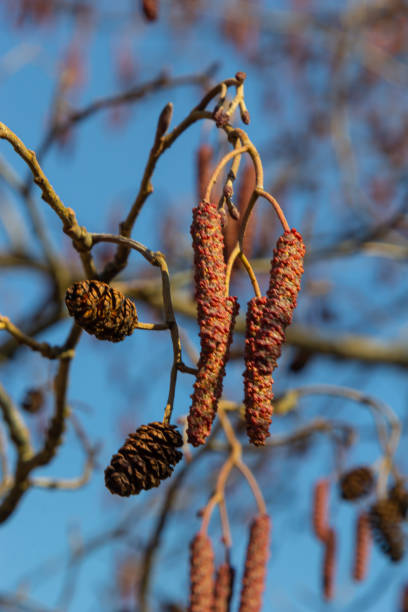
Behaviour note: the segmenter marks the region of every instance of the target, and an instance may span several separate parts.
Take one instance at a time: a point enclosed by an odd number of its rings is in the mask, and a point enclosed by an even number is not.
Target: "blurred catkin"
[[[314,532],[317,537],[324,542],[326,538],[329,529],[328,526],[328,514],[329,488],[330,484],[328,479],[319,479],[314,486],[313,499],[313,510],[312,515]]]
[[[70,315],[74,317],[78,325],[86,331],[101,340],[108,340],[112,342],[119,342],[132,333],[137,323],[137,312],[134,303],[120,292],[103,282],[94,280],[85,280],[73,284],[66,292],[65,301]]]
[[[270,519],[268,515],[264,514],[255,517],[251,526],[241,593],[239,612],[260,612],[262,608],[262,601],[265,584],[268,556],[269,558],[269,545],[271,525]]]
[[[191,542],[190,551],[190,599],[189,612],[213,612],[214,592],[214,555],[210,538],[206,534],[198,533]]]
[[[364,512],[358,515],[356,524],[355,543],[353,565],[353,578],[357,581],[362,581],[366,576],[367,572],[372,541],[368,514]]]
[[[247,431],[250,442],[258,446],[264,445],[266,438],[270,435],[269,430],[273,411],[272,374],[277,365],[277,360],[281,353],[281,348],[285,340],[285,329],[291,323],[293,312],[297,304],[297,295],[300,289],[300,281],[303,271],[303,261],[305,250],[301,235],[294,229],[286,232],[279,238],[272,262],[269,287],[266,297],[252,299],[248,304],[247,319],[247,331],[245,347],[244,398]]]
[[[196,162],[197,160],[197,193],[199,201],[203,199],[206,191],[207,186],[211,177],[212,169],[213,150],[211,146],[203,142],[199,147],[197,153]]]
[[[224,563],[219,566],[216,574],[216,578],[214,590],[214,601],[213,612],[229,612],[231,599],[233,590],[233,585],[235,573],[234,568],[228,563]]]
[[[135,433],[129,435],[124,445],[119,449],[118,453],[112,456],[111,462],[105,471],[105,483],[110,492],[122,496],[128,496],[139,493],[142,489],[146,490],[159,486],[161,481],[171,476],[175,465],[181,460],[182,454],[177,448],[183,445],[182,437],[174,425],[166,425],[160,422],[153,422],[137,429]]]
[[[159,4],[159,0],[141,0],[141,5],[142,11],[145,17],[149,21],[156,21],[158,18]]]
[[[323,586],[323,593],[326,600],[331,600],[334,595],[335,568],[336,564],[336,535],[334,530],[330,528],[327,533],[324,543],[323,572],[322,578]]]
[[[359,466],[341,475],[339,485],[341,496],[344,500],[352,501],[367,495],[372,491],[374,484],[374,475],[371,469],[367,466]]]

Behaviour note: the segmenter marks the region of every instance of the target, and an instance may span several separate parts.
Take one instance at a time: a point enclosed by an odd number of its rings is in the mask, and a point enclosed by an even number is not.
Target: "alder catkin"
[[[233,585],[235,574],[234,568],[228,563],[222,563],[217,570],[214,591],[214,599],[213,612],[229,612],[231,599],[233,590]]]
[[[196,446],[204,443],[210,432],[217,409],[218,401],[221,395],[226,363],[228,359],[234,324],[239,308],[237,297],[225,297],[226,267],[223,257],[223,238],[221,226],[221,217],[215,205],[202,200],[197,207],[193,209],[193,219],[191,230],[193,240],[195,295],[197,303],[197,316],[200,329],[201,351],[188,420],[187,436],[190,443]]]
[[[362,581],[366,576],[367,572],[372,541],[368,514],[364,512],[358,515],[356,523],[355,541],[353,565],[353,569],[352,573],[355,581]]]
[[[341,496],[343,500],[352,501],[368,495],[372,491],[374,484],[374,475],[371,469],[367,466],[359,466],[341,475],[339,485]]]
[[[330,528],[327,533],[324,543],[323,571],[322,575],[323,593],[326,600],[330,600],[333,599],[334,593],[335,566],[336,564],[336,535],[334,530]]]
[[[191,542],[190,549],[190,602],[188,612],[213,612],[214,592],[214,555],[210,538],[206,534],[198,533]]]
[[[269,554],[269,545],[271,524],[269,515],[263,514],[255,517],[251,524],[249,541],[247,551],[241,594],[239,612],[260,612],[262,608],[262,598],[265,586],[266,571]]]
[[[247,432],[250,442],[258,446],[264,445],[266,438],[270,435],[269,430],[273,411],[272,374],[277,365],[277,360],[280,356],[282,346],[285,340],[285,329],[291,323],[293,312],[297,304],[297,295],[300,289],[300,281],[303,270],[303,261],[305,250],[301,235],[294,229],[286,232],[279,238],[272,262],[269,287],[266,297],[254,298],[248,303],[246,341],[245,345],[244,398]]]
[[[120,292],[104,282],[93,280],[85,280],[73,284],[66,292],[65,301],[70,315],[74,317],[78,325],[90,334],[101,340],[108,340],[112,342],[119,342],[132,333],[137,323],[137,312],[134,303]]]
[[[329,488],[330,484],[328,479],[320,479],[315,483],[313,494],[313,510],[312,515],[314,532],[318,539],[324,542],[325,541],[329,530],[328,523]]]
[[[160,422],[153,422],[139,428],[127,437],[125,444],[119,449],[118,453],[112,456],[111,463],[105,470],[105,484],[112,494],[123,496],[128,496],[140,493],[141,490],[159,486],[160,482],[171,475],[175,466],[182,458],[182,454],[177,448],[183,445],[182,436],[174,425],[167,425]]]
[[[197,189],[198,199],[201,200],[203,199],[206,191],[207,186],[211,177],[212,168],[213,150],[209,144],[203,143],[198,148],[196,160],[197,160]]]

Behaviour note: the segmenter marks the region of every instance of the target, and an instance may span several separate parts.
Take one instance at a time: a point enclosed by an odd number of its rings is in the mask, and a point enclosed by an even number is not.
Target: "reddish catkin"
[[[204,443],[210,432],[212,424],[216,414],[218,401],[221,397],[225,372],[225,366],[229,357],[229,351],[235,319],[238,312],[239,306],[235,297],[212,299],[208,303],[199,305],[199,316],[201,344],[201,351],[197,374],[192,397],[192,403],[188,418],[188,440],[194,447]]]
[[[204,197],[207,186],[211,177],[212,169],[213,150],[211,146],[203,142],[198,149],[197,154],[197,191],[199,200],[203,199]]]
[[[408,585],[406,585],[403,589],[401,594],[400,607],[399,612],[408,612]]]
[[[214,555],[210,538],[206,534],[198,533],[191,542],[190,551],[190,599],[189,612],[213,612],[214,583]]]
[[[335,569],[336,563],[336,535],[334,530],[330,528],[327,533],[326,539],[324,543],[323,572],[322,576],[323,588],[323,593],[326,600],[333,600],[334,592]]]
[[[215,417],[218,401],[222,392],[222,384],[225,373],[225,366],[228,359],[234,324],[239,307],[236,297],[225,297],[226,268],[223,256],[223,238],[221,228],[221,217],[214,204],[201,201],[198,207],[193,209],[193,222],[191,228],[193,242],[195,274],[194,274],[198,321],[200,329],[201,349],[197,373],[188,421],[188,441],[195,446],[203,444],[210,432],[212,423]]]
[[[229,612],[233,588],[233,584],[235,573],[234,568],[229,565],[229,563],[224,563],[218,567],[217,571],[214,592],[214,601],[213,612]]]
[[[328,513],[329,491],[329,479],[319,479],[315,485],[313,495],[313,511],[312,515],[314,532],[317,537],[324,542],[326,538],[329,529],[328,526]]]
[[[268,515],[264,514],[255,517],[251,526],[241,593],[239,612],[260,612],[262,608],[262,597],[265,586],[266,571],[269,552],[269,545],[271,525],[270,519]]]
[[[266,297],[254,298],[248,303],[247,320],[247,331],[245,347],[244,398],[247,433],[251,442],[258,446],[264,445],[266,438],[270,435],[269,430],[273,411],[272,374],[277,365],[277,360],[281,353],[281,348],[285,340],[285,329],[291,323],[293,312],[297,304],[297,295],[300,289],[300,281],[303,270],[303,261],[305,250],[301,235],[293,229],[286,232],[279,238],[272,262],[269,288]]]
[[[355,544],[353,566],[353,578],[357,581],[362,581],[366,576],[367,572],[372,541],[368,515],[367,513],[360,513],[357,519],[356,526]]]

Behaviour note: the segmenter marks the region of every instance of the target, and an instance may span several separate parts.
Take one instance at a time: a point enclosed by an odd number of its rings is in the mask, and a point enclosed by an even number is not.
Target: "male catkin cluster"
[[[235,574],[234,568],[229,563],[225,562],[218,567],[216,575],[214,590],[214,597],[213,612],[229,612],[233,589],[233,585]]]
[[[239,306],[236,297],[225,297],[226,275],[226,268],[223,256],[224,244],[221,223],[221,217],[215,205],[202,200],[197,207],[193,209],[193,219],[191,230],[193,241],[195,275],[195,296],[197,303],[197,316],[200,329],[201,351],[188,420],[188,440],[192,445],[197,446],[204,443],[210,432],[217,409],[217,404],[222,392],[226,363],[228,359],[233,329]]]
[[[258,446],[264,445],[269,433],[273,410],[272,402],[273,396],[271,375],[277,364],[285,338],[285,329],[291,323],[293,312],[297,304],[297,296],[300,289],[300,281],[303,271],[303,261],[305,250],[301,235],[295,230],[287,231],[279,238],[272,262],[270,276],[270,282],[266,297],[254,298],[248,303],[247,320],[247,330],[245,350],[244,395],[245,412],[248,436],[251,442]]]
[[[134,303],[120,292],[103,282],[94,280],[86,280],[75,283],[67,290],[65,300],[70,315],[74,317],[78,325],[90,334],[101,340],[108,340],[112,342],[119,342],[132,333],[137,323],[137,312]]]
[[[160,422],[153,422],[137,429],[135,433],[129,435],[124,445],[119,449],[118,453],[112,456],[111,462],[105,471],[105,483],[110,492],[122,496],[129,496],[159,485],[161,481],[171,476],[175,465],[182,459],[182,453],[177,449],[183,445],[182,437],[174,425],[166,425]]]

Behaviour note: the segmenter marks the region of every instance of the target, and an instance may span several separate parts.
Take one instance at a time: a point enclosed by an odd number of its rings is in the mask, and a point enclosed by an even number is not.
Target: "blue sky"
[[[156,516],[168,484],[134,499],[114,499],[103,486],[103,469],[124,439],[124,429],[160,419],[166,401],[171,348],[167,333],[138,332],[119,345],[102,346],[96,339],[84,334],[73,363],[69,402],[93,442],[102,442],[96,471],[87,487],[75,492],[29,491],[11,518],[2,527],[2,592],[25,588],[34,600],[56,610],[61,600],[69,548],[109,529],[131,511],[134,526],[128,539],[109,543],[84,560],[69,609],[77,611],[120,610],[112,594],[115,559],[139,551]],[[340,542],[336,601],[323,605],[320,594],[321,549],[310,528],[311,494],[315,480],[334,471],[332,449],[326,440],[320,439],[303,461],[276,454],[262,470],[261,480],[273,522],[272,544],[264,611],[295,612],[310,610],[369,610],[374,612],[395,609],[404,575],[404,561],[395,569],[374,549],[369,578],[362,586],[355,586],[349,577],[354,511],[332,491],[331,509]],[[109,231],[113,207],[123,214],[136,193],[160,111],[169,100],[174,104],[173,126],[180,121],[202,96],[197,87],[187,87],[156,93],[133,108],[128,122],[120,129],[113,129],[107,112],[98,113],[75,130],[72,153],[53,147],[43,163],[44,170],[64,203],[76,209],[79,222],[92,231]],[[239,70],[247,71],[246,98],[252,119],[248,131],[254,143],[263,148],[279,129],[279,120],[263,105],[261,72],[221,39],[214,25],[218,17],[209,12],[189,33],[170,37],[167,19],[155,24],[129,23],[121,17],[104,21],[90,36],[84,61],[87,80],[74,101],[80,107],[99,97],[117,91],[111,56],[121,37],[130,36],[140,83],[156,76],[163,67],[178,75],[202,71],[215,61],[221,63],[216,76],[224,79]],[[36,149],[43,135],[56,82],[60,55],[72,39],[72,21],[64,19],[52,26],[14,28],[4,19],[0,24],[0,119],[16,132],[30,148]],[[195,152],[204,135],[215,145],[219,136],[206,125],[195,125],[160,159],[154,179],[155,191],[144,208],[132,237],[155,249],[161,246],[158,226],[171,205],[181,231],[188,232],[190,209],[195,203]],[[188,544],[200,524],[195,513],[206,501],[223,458],[217,456],[192,471],[181,494],[181,500],[167,530],[154,577],[153,610],[159,610],[159,599],[166,596],[185,603],[188,580]],[[406,409],[407,388],[404,374],[398,369],[338,363],[319,357],[300,375],[275,376],[278,393],[294,385],[324,383],[351,385],[389,403],[399,415]],[[377,261],[358,256],[333,262],[323,261],[308,271],[306,278],[327,279],[342,290],[335,302],[346,332],[362,325],[348,298],[372,291]],[[363,434],[349,457],[350,465],[378,459],[378,450],[371,435],[372,420],[362,406],[319,397],[302,399],[299,422],[327,414],[361,427]],[[24,348],[15,359],[1,369],[0,379],[16,402],[20,401],[27,386],[51,382],[56,366]],[[0,311],[15,320],[39,299],[44,289],[36,274],[2,270]],[[233,561],[242,570],[249,522],[255,506],[244,483],[240,487],[238,477],[232,482],[230,502],[234,542]],[[37,473],[70,478],[81,470],[83,457],[70,426],[64,446],[54,462]],[[55,246],[68,257],[76,257],[66,236],[61,237],[60,222],[35,194]],[[181,374],[176,395],[175,418],[187,414],[192,381],[190,376]],[[308,212],[307,194],[290,203],[290,223],[303,230]],[[225,386],[235,400],[240,401],[242,363],[232,363]],[[24,165],[4,141],[0,153],[22,178],[27,175]],[[52,343],[62,342],[71,324],[66,319],[41,337]],[[336,169],[321,177],[318,151],[310,162],[315,178],[332,189]],[[363,328],[365,332],[389,337],[400,332],[400,325],[389,321],[380,329]],[[130,270],[135,279],[146,268],[142,259],[133,252]],[[319,201],[317,216],[323,231],[334,222]],[[3,185],[0,192],[23,217],[23,207]],[[209,530],[221,553],[218,518],[215,513]],[[301,297],[298,317],[310,313],[313,302]],[[296,100],[285,110],[296,134]],[[190,322],[180,318],[198,348],[197,330]],[[279,155],[267,165],[267,176],[273,176],[280,164]],[[288,430],[288,419],[276,419],[276,433]],[[141,320],[151,320],[152,313],[141,306]],[[24,60],[10,67],[10,57]],[[240,295],[243,312],[247,288]],[[395,273],[403,277],[403,263]],[[0,220],[0,238],[6,243]],[[185,248],[190,248],[187,232]],[[257,459],[248,455],[249,464]]]

